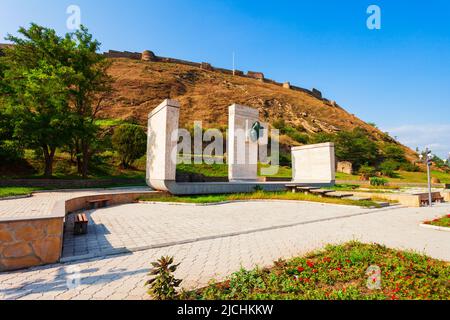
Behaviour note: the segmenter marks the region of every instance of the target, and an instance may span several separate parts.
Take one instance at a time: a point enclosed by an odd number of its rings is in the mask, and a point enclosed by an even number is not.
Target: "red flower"
[[[319,271],[317,269],[313,269],[312,271],[313,273],[317,273]]]
[[[328,262],[326,263],[331,262],[331,258],[327,257],[325,257],[324,259],[323,257],[323,262]]]
[[[298,267],[297,270],[298,272],[302,273],[305,269],[302,267]]]
[[[350,259],[346,259],[345,261],[350,264],[351,262],[351,260]]]
[[[315,267],[314,266],[314,263],[311,261],[307,261],[307,265],[311,268]]]
[[[342,272],[342,269],[339,267],[335,269],[338,270],[336,271]]]

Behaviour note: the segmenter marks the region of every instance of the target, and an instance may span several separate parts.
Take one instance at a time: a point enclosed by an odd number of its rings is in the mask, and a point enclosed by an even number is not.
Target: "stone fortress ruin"
[[[296,86],[293,85],[288,81],[281,83],[271,79],[266,78],[263,72],[253,71],[249,71],[246,73],[240,70],[233,70],[215,67],[207,62],[203,62],[199,63],[173,58],[157,56],[153,51],[146,50],[141,53],[137,52],[121,51],[110,50],[103,55],[110,58],[125,58],[135,60],[140,60],[150,62],[158,62],[180,64],[199,68],[208,71],[213,71],[236,76],[244,77],[257,80],[264,83],[274,84],[289,90],[301,91],[321,100],[334,107],[341,107],[334,101],[324,98],[321,91],[315,88],[311,89],[311,90]]]

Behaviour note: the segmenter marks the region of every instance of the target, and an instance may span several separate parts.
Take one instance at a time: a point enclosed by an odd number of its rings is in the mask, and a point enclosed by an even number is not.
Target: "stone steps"
[[[335,193],[334,192],[333,190],[317,189],[313,189],[309,191],[312,195],[313,194],[321,196],[326,196],[331,193]]]
[[[363,197],[353,196],[353,195],[348,197],[344,197],[344,199],[352,200],[357,201],[368,201],[373,200],[369,197]]]
[[[332,193],[327,193],[326,195],[327,197],[336,198],[340,199],[353,196],[354,195],[350,193],[334,192],[330,192]]]

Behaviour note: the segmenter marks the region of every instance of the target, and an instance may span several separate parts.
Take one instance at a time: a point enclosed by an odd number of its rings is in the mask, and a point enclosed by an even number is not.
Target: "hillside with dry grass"
[[[201,69],[197,67],[174,63],[142,61],[123,58],[111,59],[112,64],[109,72],[114,80],[114,93],[104,104],[100,117],[137,121],[142,124],[146,123],[148,113],[159,104],[163,99],[170,98],[179,100],[181,104],[180,127],[191,127],[194,121],[202,120],[204,127],[216,127],[223,128],[227,125],[228,113],[228,106],[233,103],[243,104],[259,109],[261,120],[271,124],[280,119],[297,130],[309,136],[322,132],[335,133],[342,130],[349,131],[357,127],[365,129],[373,140],[382,143],[397,143],[389,136],[346,111],[337,104],[325,99],[320,99],[309,93],[286,88],[270,83],[266,83],[254,79]],[[284,135],[281,141],[284,146],[300,144]],[[405,147],[407,157],[413,160],[415,153],[411,149]]]

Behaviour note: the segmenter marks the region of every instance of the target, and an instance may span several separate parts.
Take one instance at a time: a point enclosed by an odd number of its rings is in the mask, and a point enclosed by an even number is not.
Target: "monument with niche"
[[[229,107],[228,159],[229,173],[229,182],[197,182],[181,183],[176,181],[176,170],[178,147],[178,133],[180,104],[175,100],[166,99],[151,112],[148,119],[148,134],[146,180],[147,184],[154,189],[178,195],[252,192],[258,189],[269,191],[277,191],[284,190],[286,184],[290,181],[280,182],[258,182],[257,172],[258,164],[258,148],[262,145],[268,144],[268,130],[259,121],[259,110],[250,107],[234,104]],[[293,148],[293,182],[303,185],[318,186],[330,185],[334,183],[334,144],[322,144]]]

